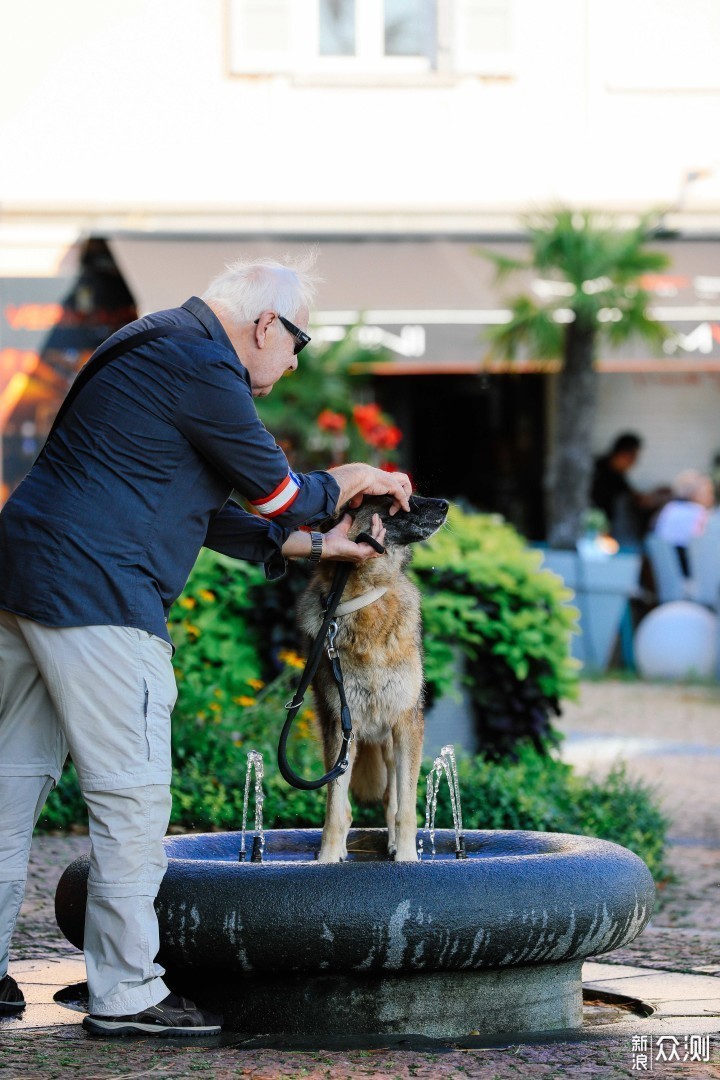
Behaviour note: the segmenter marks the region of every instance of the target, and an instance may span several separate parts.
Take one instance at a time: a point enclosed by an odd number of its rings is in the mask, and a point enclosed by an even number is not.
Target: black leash
[[[291,702],[284,707],[289,711],[280,736],[278,751],[278,765],[283,778],[294,787],[305,790],[315,790],[342,776],[349,766],[349,747],[353,738],[352,721],[346,698],[340,660],[334,643],[338,628],[334,616],[353,566],[351,563],[339,563],[336,569],[328,596],[324,604],[322,625],[311,647],[300,683]],[[339,696],[341,709],[340,715],[342,742],[339,754],[335,764],[326,774],[315,780],[308,780],[295,773],[287,760],[287,742],[292,724],[304,701],[304,696],[319,666],[326,641],[328,656]],[[368,533],[362,532],[356,538],[357,543],[366,542],[379,553],[384,553],[384,548]]]

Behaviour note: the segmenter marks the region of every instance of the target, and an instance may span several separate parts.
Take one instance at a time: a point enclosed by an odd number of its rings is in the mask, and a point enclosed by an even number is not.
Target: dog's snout
[[[423,510],[435,509],[445,514],[449,510],[449,502],[444,499],[425,497],[413,494],[409,499],[411,513],[421,514]]]

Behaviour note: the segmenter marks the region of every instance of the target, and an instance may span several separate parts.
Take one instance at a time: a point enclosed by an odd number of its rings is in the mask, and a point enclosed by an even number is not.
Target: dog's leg
[[[423,726],[420,722],[418,734],[417,714],[413,714],[404,723],[397,726],[393,731],[394,754],[396,767],[398,808],[396,817],[397,825],[397,846],[395,854],[395,861],[417,861],[417,793],[422,754],[422,736]]]
[[[352,821],[352,812],[349,796],[350,782],[355,754],[355,741],[349,748],[349,766],[345,773],[336,780],[327,785],[327,795],[326,814],[318,860],[322,863],[331,863],[343,861],[347,854],[347,837]],[[337,756],[336,752],[331,758],[326,757],[326,768],[332,767]]]
[[[388,835],[388,855],[394,856],[397,848],[396,831],[396,819],[398,810],[397,787],[397,781],[394,752],[392,738],[388,738],[382,745],[381,750],[387,773],[387,784],[383,799]]]

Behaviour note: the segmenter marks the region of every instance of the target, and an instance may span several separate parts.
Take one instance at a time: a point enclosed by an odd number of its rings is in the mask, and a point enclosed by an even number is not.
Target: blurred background
[[[403,432],[396,458],[426,494],[443,493],[479,510],[499,512],[533,542],[547,538],[543,480],[557,422],[557,370],[528,351],[515,362],[490,355],[489,331],[509,320],[508,287],[497,283],[486,249],[522,260],[528,250],[523,215],[561,205],[612,212],[620,222],[658,210],[652,245],[668,256],[666,270],[642,277],[653,315],[676,332],[662,347],[631,339],[620,347],[598,346],[598,403],[591,433],[593,453],[606,451],[617,434],[630,429],[643,440],[631,477],[637,490],[666,489],[683,468],[711,472],[720,448],[720,67],[720,7],[709,0],[224,0],[26,0],[3,5],[0,44],[0,412],[2,496],[6,498],[32,464],[72,375],[107,334],[138,314],[180,304],[239,254],[291,254],[316,245],[322,282],[312,319],[314,344],[336,342],[360,321],[368,400],[377,401]],[[539,302],[559,295],[555,275],[529,270],[522,285]]]

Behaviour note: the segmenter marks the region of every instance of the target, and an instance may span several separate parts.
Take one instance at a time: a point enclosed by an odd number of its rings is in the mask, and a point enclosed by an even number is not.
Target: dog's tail
[[[369,802],[382,801],[387,787],[387,772],[380,745],[358,742],[356,755],[352,771],[350,788],[353,795],[361,802]]]

